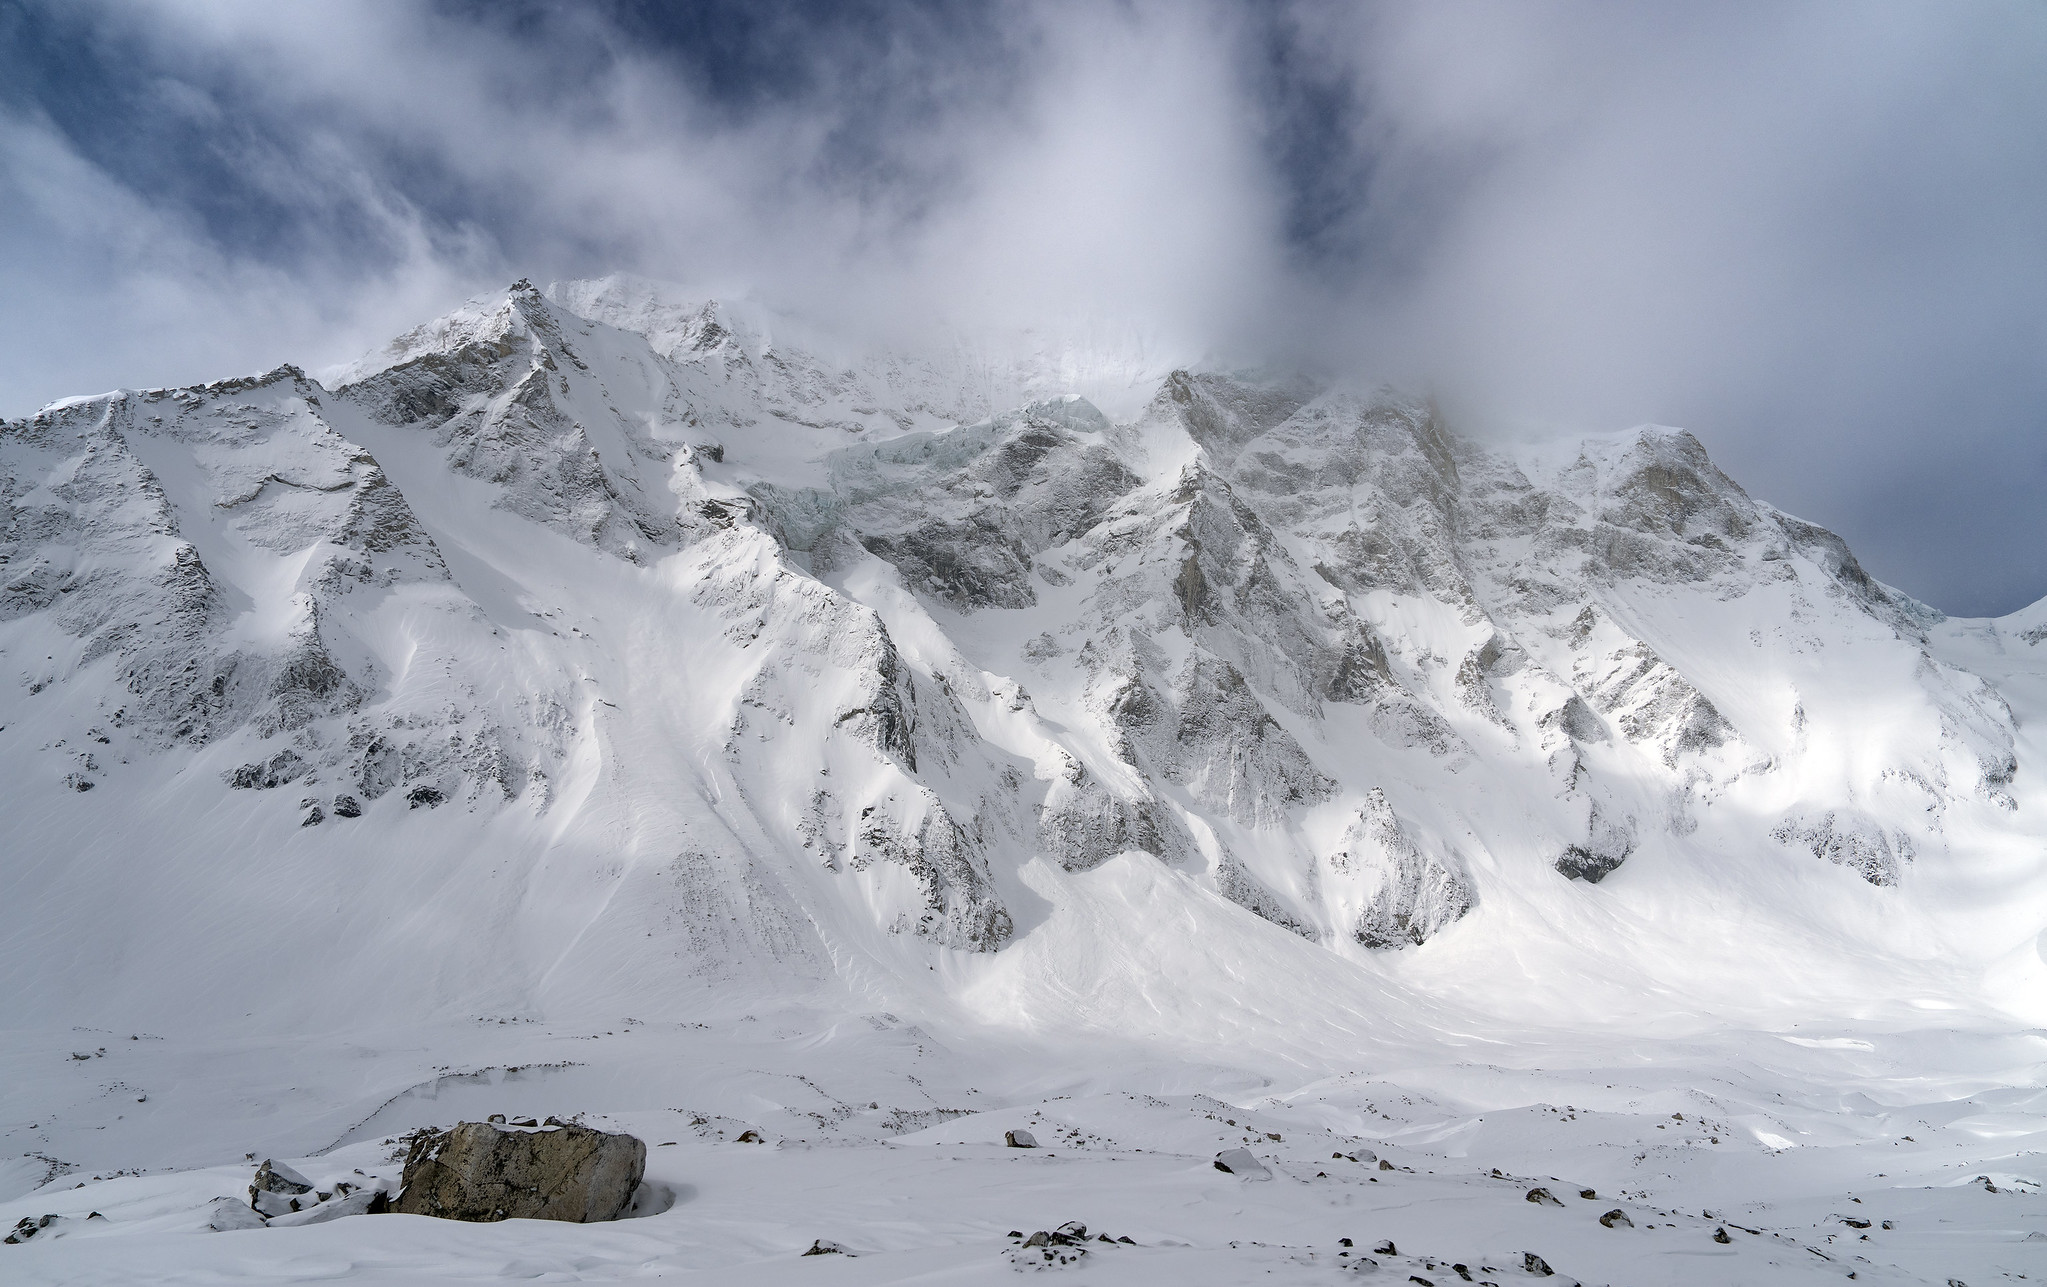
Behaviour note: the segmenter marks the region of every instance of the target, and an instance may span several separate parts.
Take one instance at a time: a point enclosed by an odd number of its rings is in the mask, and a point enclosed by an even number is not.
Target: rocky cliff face
[[[289,367],[256,379],[77,400],[0,427],[0,725],[13,797],[177,789],[206,801],[191,829],[238,812],[329,832],[453,807],[469,818],[418,855],[511,843],[503,917],[540,924],[571,957],[629,929],[648,952],[710,977],[744,954],[802,971],[889,940],[997,952],[1035,915],[1034,861],[1079,876],[1115,859],[1163,864],[1284,931],[1359,953],[1414,949],[1506,903],[1622,880],[1642,862],[1825,864],[1911,899],[1915,865],[1948,861],[1953,833],[2021,829],[2014,784],[2026,770],[2003,680],[1974,673],[1939,615],[1871,579],[1837,537],[1751,499],[1685,432],[1661,429],[1516,451],[1460,437],[1428,407],[1387,391],[1213,372],[1175,372],[1123,423],[1039,377],[953,359],[824,361],[729,315],[610,282],[512,290],[409,333],[325,388]],[[588,913],[572,932],[532,906],[546,888]],[[1969,636],[2022,650],[2040,641],[1989,623]]]

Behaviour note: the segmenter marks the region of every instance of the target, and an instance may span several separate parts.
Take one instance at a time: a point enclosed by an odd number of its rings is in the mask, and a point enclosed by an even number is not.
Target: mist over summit
[[[1107,1283],[1971,1284],[2036,1277],[2047,1235],[2047,828],[2047,459],[2038,437],[2047,270],[2047,12],[2015,0],[1849,12],[1818,1],[1651,10],[1569,0],[957,5],[950,0],[405,0],[289,7],[238,0],[0,0],[0,982],[0,1282],[27,1284],[564,1281],[982,1283],[1047,1272]]]

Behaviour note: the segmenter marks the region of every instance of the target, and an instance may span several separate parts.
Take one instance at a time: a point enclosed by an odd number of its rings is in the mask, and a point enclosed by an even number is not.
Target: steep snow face
[[[1725,1014],[1937,991],[2018,1007],[2043,972],[2032,938],[2046,914],[2028,712],[2040,710],[2040,622],[1954,623],[1870,579],[1837,537],[1749,498],[1685,432],[1657,428],[1518,452],[1458,438],[1428,407],[1386,391],[1219,372],[1171,372],[1122,420],[1054,381],[1135,379],[1141,363],[884,357],[780,341],[795,328],[719,304],[682,305],[617,279],[488,297],[408,334],[323,387],[299,373],[62,403],[0,432],[6,563],[0,594],[0,744],[20,851],[11,898],[43,909],[8,968],[80,1012],[147,1013],[185,992],[221,1016],[318,1004],[338,1011],[527,1012],[650,988],[936,990],[994,1022],[1038,1023],[1077,989],[1116,995],[1128,980],[1030,974],[1055,941],[1072,968],[1114,969],[1076,937],[1149,933],[1143,901],[1106,914],[1099,890],[1149,888],[1132,863],[1231,910],[1232,935],[1302,939],[1360,980],[1488,1010],[1623,1021],[1669,989]],[[1191,999],[1292,986],[1254,951],[1246,964],[1203,958],[1172,982]],[[321,981],[260,967],[298,954],[337,964]],[[1752,961],[1792,981],[1762,996]]]

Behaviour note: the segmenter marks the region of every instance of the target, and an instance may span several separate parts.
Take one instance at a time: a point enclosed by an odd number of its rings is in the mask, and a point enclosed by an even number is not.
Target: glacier
[[[1372,1257],[1387,1279],[1525,1276],[1524,1253],[1586,1282],[1946,1281],[2045,1264],[2047,865],[2037,729],[2047,701],[2047,600],[2000,620],[1953,620],[1870,577],[1840,537],[1753,498],[1677,428],[1513,444],[1459,433],[1429,402],[1371,383],[1087,351],[876,353],[759,310],[618,277],[486,295],[348,367],[71,399],[0,427],[0,755],[7,811],[1,970],[10,987],[0,1219],[60,1217],[5,1253],[10,1281],[678,1275],[968,1281],[1017,1268],[1003,1235],[1080,1219],[1140,1243],[1095,1248],[1079,1271],[1129,1281],[1324,1280]],[[647,1138],[662,1210],[606,1228],[473,1228],[398,1216],[217,1232],[207,1222],[246,1152],[318,1176],[377,1170],[401,1131],[495,1111],[589,1114]],[[1253,1146],[1286,1183],[1247,1189],[1208,1157]],[[828,1271],[797,1254],[822,1236],[856,1252]],[[1025,1158],[999,1145],[1023,1127],[1055,1142]],[[1535,1184],[1597,1198],[1523,1201]],[[1847,1207],[1895,1212],[1872,1234]]]

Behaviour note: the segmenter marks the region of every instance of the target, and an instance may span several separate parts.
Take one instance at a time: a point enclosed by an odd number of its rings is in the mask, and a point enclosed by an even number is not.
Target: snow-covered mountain
[[[1838,536],[1752,498],[1679,429],[1511,447],[1462,436],[1425,403],[1373,386],[1222,369],[1162,370],[1129,353],[869,354],[764,314],[610,278],[479,299],[321,383],[290,366],[249,380],[76,399],[0,427],[0,791],[8,821],[1,975],[43,1028],[238,1025],[259,1033],[739,1010],[801,999],[832,1014],[884,1008],[998,1031],[1134,1042],[1212,1062],[1249,1044],[1300,1070],[1328,1069],[1455,1030],[1682,1033],[1819,1016],[1901,1024],[1929,1006],[2019,1025],[2047,1016],[2041,717],[2047,715],[2047,601],[2000,621],[1954,621],[1871,578]]]

